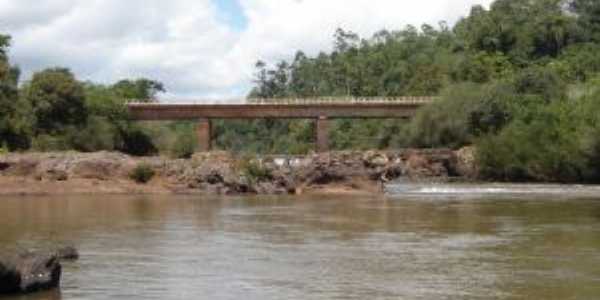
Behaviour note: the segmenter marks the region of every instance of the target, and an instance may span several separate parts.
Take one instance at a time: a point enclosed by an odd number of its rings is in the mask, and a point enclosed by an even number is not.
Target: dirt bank
[[[408,180],[437,180],[463,176],[470,176],[473,172],[468,150],[454,151],[441,149],[435,150],[371,151],[361,152],[335,152],[297,157],[285,157],[271,156],[248,158],[236,157],[224,152],[197,154],[193,158],[184,160],[161,157],[133,157],[118,153],[101,152],[97,153],[76,153],[72,152],[7,154],[0,156],[0,195],[89,194],[152,194],[201,193],[225,195],[248,194],[354,193],[379,193],[384,182],[402,177]],[[138,165],[146,165],[157,174],[146,184],[139,184],[130,178],[130,174]]]

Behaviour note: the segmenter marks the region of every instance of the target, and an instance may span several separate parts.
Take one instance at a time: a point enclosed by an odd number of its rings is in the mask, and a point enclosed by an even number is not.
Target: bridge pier
[[[317,152],[321,153],[329,151],[329,119],[325,116],[320,116],[316,121],[315,131],[316,139],[316,148]]]
[[[197,128],[196,132],[199,146],[199,152],[208,152],[212,150],[212,127],[211,120],[207,118],[198,119]]]

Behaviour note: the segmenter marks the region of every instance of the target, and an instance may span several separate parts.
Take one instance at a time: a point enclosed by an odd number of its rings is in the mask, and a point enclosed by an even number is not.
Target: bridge
[[[328,135],[330,119],[352,118],[357,119],[380,118],[389,118],[405,119],[413,117],[418,109],[423,106],[435,101],[436,97],[401,97],[387,98],[383,97],[371,98],[339,97],[335,98],[297,98],[275,99],[249,99],[247,104],[205,104],[183,103],[128,103],[128,109],[131,117],[135,120],[145,121],[160,120],[198,120],[197,135],[201,151],[210,151],[213,137],[211,119],[316,119],[315,136],[317,152],[324,152],[328,150],[329,140]]]

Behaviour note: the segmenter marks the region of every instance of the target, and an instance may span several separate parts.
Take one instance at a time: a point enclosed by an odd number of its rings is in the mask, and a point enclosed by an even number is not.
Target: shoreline
[[[333,152],[300,156],[272,156],[238,157],[226,152],[199,153],[188,159],[174,159],[163,157],[134,157],[114,152],[79,153],[75,152],[31,153],[13,153],[0,155],[0,195],[8,196],[23,195],[39,195],[140,194],[174,195],[178,194],[237,195],[291,195],[318,194],[383,195],[383,183],[393,180],[401,180],[427,182],[466,180],[473,172],[473,168],[463,156],[464,150],[456,151],[445,149],[425,150],[407,149],[395,151],[369,151]],[[138,183],[131,177],[132,171],[141,166],[150,169],[154,175],[146,184]]]
[[[123,180],[100,181],[85,179],[79,179],[61,182],[53,182],[51,181],[41,182],[34,179],[19,177],[0,177],[0,197],[5,196],[55,196],[78,195],[86,196],[89,195],[215,195],[206,191],[191,188],[179,187],[157,182],[152,182],[143,185]],[[384,195],[384,191],[380,188],[378,188],[375,182],[370,186],[364,185],[358,186],[350,184],[335,184],[312,186],[299,193],[290,195],[357,195]],[[254,193],[245,193],[248,195],[262,195]],[[231,195],[245,195],[243,194],[228,194]]]

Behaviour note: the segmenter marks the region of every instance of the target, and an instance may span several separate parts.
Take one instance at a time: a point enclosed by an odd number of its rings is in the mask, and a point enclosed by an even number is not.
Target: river
[[[414,190],[402,193],[402,186],[389,189],[396,195],[381,197],[329,196],[211,198],[195,196],[95,196],[45,197],[0,197],[0,249],[5,251],[73,244],[81,251],[81,260],[64,264],[62,288],[58,291],[2,299],[264,299],[600,299],[600,200],[560,191],[569,189],[561,187],[547,193],[504,193],[497,188]]]

